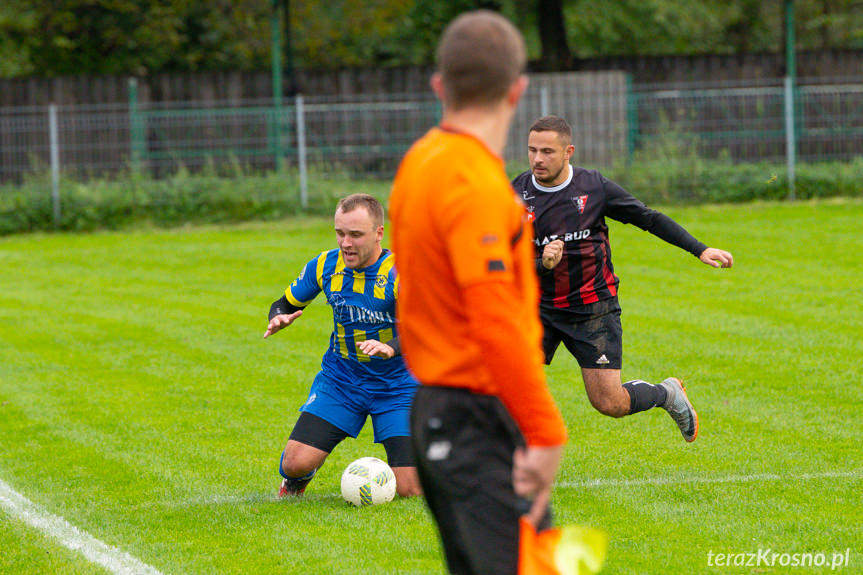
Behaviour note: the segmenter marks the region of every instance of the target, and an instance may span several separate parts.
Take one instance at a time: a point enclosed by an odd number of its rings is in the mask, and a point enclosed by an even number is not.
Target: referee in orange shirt
[[[450,573],[511,575],[533,573],[557,573],[542,535],[550,530],[549,498],[566,439],[565,425],[547,387],[542,366],[541,329],[537,311],[539,296],[532,249],[533,231],[505,173],[501,156],[515,108],[527,85],[524,40],[512,24],[494,11],[465,12],[448,25],[438,46],[436,71],[430,84],[443,105],[443,121],[412,146],[398,170],[390,198],[393,244],[401,279],[398,309],[401,346],[408,366],[422,384],[415,397],[411,417],[411,432],[418,473],[429,507],[437,523]]]

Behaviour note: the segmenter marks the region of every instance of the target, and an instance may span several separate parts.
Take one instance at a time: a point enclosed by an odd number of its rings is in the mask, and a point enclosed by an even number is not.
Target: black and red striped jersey
[[[556,187],[545,187],[538,184],[530,171],[522,173],[512,181],[514,189],[524,202],[534,226],[535,254],[541,289],[541,307],[584,313],[586,306],[599,301],[616,297],[619,281],[613,269],[606,217],[627,224],[633,224],[698,257],[707,247],[669,217],[649,207],[597,171],[570,166],[568,179]],[[541,257],[544,246],[557,238],[565,244],[562,260],[554,269],[548,270],[541,265]]]

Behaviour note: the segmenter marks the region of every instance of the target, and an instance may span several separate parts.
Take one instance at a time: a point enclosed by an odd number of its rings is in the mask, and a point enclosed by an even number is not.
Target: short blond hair
[[[522,35],[504,16],[489,10],[479,10],[461,14],[446,27],[437,48],[437,71],[443,79],[445,104],[454,110],[473,105],[484,105],[496,103],[505,97],[509,88],[524,71],[526,63],[526,51]]]
[[[370,217],[375,228],[382,226],[384,222],[384,209],[381,203],[374,197],[368,194],[357,193],[345,197],[339,200],[336,208],[336,212],[341,211],[344,213],[350,212],[359,207],[365,208]]]

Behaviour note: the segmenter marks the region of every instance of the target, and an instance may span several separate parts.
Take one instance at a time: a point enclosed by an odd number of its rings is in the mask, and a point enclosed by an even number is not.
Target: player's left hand
[[[720,249],[712,248],[706,248],[699,257],[700,260],[706,264],[718,268],[730,268],[733,264],[733,257],[731,253]]]
[[[378,356],[387,359],[394,357],[396,351],[390,346],[377,340],[372,339],[368,339],[357,344],[358,349],[369,356]]]

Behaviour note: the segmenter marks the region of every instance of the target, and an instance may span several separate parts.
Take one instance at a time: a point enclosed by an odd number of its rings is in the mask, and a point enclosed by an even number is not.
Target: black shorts
[[[426,501],[437,524],[450,573],[462,575],[483,574],[516,575],[518,571],[520,535],[519,518],[529,510],[531,502],[516,495],[512,484],[513,454],[516,447],[524,445],[524,440],[516,424],[497,397],[476,394],[460,389],[421,385],[414,400],[411,417],[411,431],[418,473]],[[540,529],[546,529],[551,524],[548,512]]]
[[[289,439],[308,445],[329,453],[343,440],[348,437],[348,433],[329,422],[318,416],[307,412],[301,412],[300,416],[290,435]],[[414,467],[414,460],[409,437],[405,436],[393,436],[381,441],[387,453],[387,461],[390,467]]]
[[[622,340],[621,311],[617,298],[599,301],[586,307],[583,314],[563,309],[540,308],[540,316],[543,327],[543,348],[546,364],[550,364],[558,346],[562,342],[582,368],[607,369],[622,369]]]

